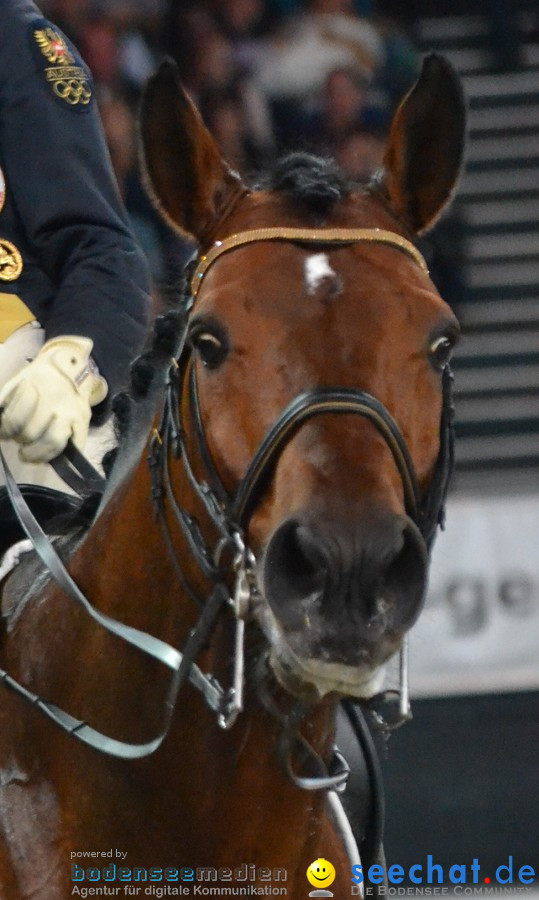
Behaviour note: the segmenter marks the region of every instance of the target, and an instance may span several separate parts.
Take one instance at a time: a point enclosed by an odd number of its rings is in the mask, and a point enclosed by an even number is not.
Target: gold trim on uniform
[[[9,336],[19,328],[35,320],[35,316],[18,296],[14,294],[0,293],[0,343],[5,342]]]
[[[21,275],[23,268],[23,261],[20,253],[13,243],[5,239],[0,239],[0,281],[9,282],[16,280]]]
[[[56,96],[71,106],[85,106],[90,103],[92,96],[92,90],[88,75],[84,68],[75,64],[75,58],[68,48],[62,35],[50,27],[42,29],[36,29],[33,34],[43,56],[53,65],[45,68],[45,76]]]

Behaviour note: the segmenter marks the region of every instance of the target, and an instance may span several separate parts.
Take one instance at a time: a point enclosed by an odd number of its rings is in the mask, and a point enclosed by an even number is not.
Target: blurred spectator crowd
[[[162,286],[177,283],[177,275],[192,250],[160,223],[141,186],[136,159],[136,113],[140,91],[150,73],[165,54],[175,58],[183,81],[229,162],[250,180],[278,155],[297,148],[335,156],[344,172],[357,181],[367,179],[379,166],[387,126],[396,103],[415,80],[420,62],[403,24],[384,15],[384,5],[373,0],[37,0],[42,10],[73,40],[93,72],[103,123],[120,189],[136,233],[149,258],[156,284]]]
[[[183,79],[228,159],[241,171],[252,172],[268,164],[277,153],[298,148],[334,154],[352,177],[363,178],[378,164],[381,140],[394,102],[411,85],[417,70],[417,56],[403,32],[374,14],[371,3],[346,0],[210,0],[170,4],[167,14],[165,50],[178,62]]]

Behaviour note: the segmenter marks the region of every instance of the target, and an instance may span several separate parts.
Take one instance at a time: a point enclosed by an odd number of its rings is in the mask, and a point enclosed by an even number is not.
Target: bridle
[[[152,468],[154,475],[153,497],[165,494],[203,573],[215,581],[220,573],[208,569],[209,561],[221,558],[223,549],[228,543],[235,551],[235,609],[237,630],[243,634],[243,623],[247,609],[260,594],[255,573],[255,559],[245,542],[251,517],[284,449],[305,421],[322,414],[358,414],[370,421],[382,436],[392,455],[401,479],[406,511],[430,549],[438,525],[443,525],[445,500],[453,464],[452,376],[448,365],[441,374],[443,395],[439,453],[429,487],[422,497],[405,441],[395,421],[387,410],[375,397],[359,389],[322,387],[301,393],[287,405],[262,439],[232,496],[226,490],[208,448],[198,394],[195,367],[184,331],[180,352],[169,370],[166,400],[159,428],[154,436]],[[313,229],[272,227],[244,231],[215,242],[209,251],[195,261],[185,308],[189,314],[209,270],[221,257],[241,247],[260,242],[293,242],[303,246],[340,247],[366,242],[390,246],[410,257],[424,273],[429,274],[426,262],[415,246],[401,235],[381,229]],[[170,451],[183,461],[191,485],[221,537],[218,547],[213,552],[203,544],[197,522],[187,517],[174,498],[167,462]],[[383,701],[398,700],[398,713],[389,704],[380,724],[386,728],[395,728],[409,717],[407,674],[407,646],[405,640],[400,659],[400,692],[385,692]],[[195,445],[206,472],[202,482],[194,476],[185,434],[178,420],[184,381],[188,383],[189,408]],[[243,659],[236,655],[235,678],[228,714],[220,719],[222,727],[230,727],[242,706]],[[157,504],[156,513],[167,531],[161,507]],[[170,533],[165,535],[166,544],[171,547]],[[236,635],[236,651],[243,638]]]
[[[207,705],[216,712],[220,726],[230,729],[243,706],[244,659],[243,650],[245,623],[253,603],[261,600],[255,567],[257,563],[246,538],[250,518],[285,447],[305,421],[321,414],[356,414],[368,419],[380,433],[391,452],[402,481],[406,511],[430,548],[437,525],[443,523],[443,509],[453,458],[451,374],[447,366],[442,377],[443,401],[439,454],[428,490],[422,497],[411,458],[396,422],[378,400],[362,390],[346,388],[319,388],[301,393],[286,407],[263,438],[232,497],[228,495],[208,450],[198,397],[195,366],[187,337],[190,314],[206,273],[224,253],[259,241],[287,241],[309,246],[345,246],[365,242],[387,245],[405,254],[427,273],[426,263],[415,247],[401,235],[379,229],[314,229],[268,228],[242,232],[215,243],[209,252],[195,261],[190,290],[179,311],[182,323],[177,349],[169,366],[161,418],[150,439],[149,461],[154,507],[173,566],[181,586],[201,608],[201,615],[182,652],[158,639],[111,619],[95,610],[68,573],[55,550],[29,512],[9,470],[5,471],[7,488],[22,525],[54,579],[96,622],[172,670],[165,725],[160,735],[145,744],[128,744],[104,735],[31,692],[0,669],[0,678],[6,685],[26,697],[65,730],[96,749],[126,759],[140,758],[156,750],[168,733],[179,687],[187,679],[201,692]],[[207,640],[223,607],[231,607],[235,621],[233,685],[226,691],[213,675],[203,674],[194,661]],[[175,499],[169,466],[170,457],[181,459],[189,482],[218,534],[216,546],[208,548],[198,522]],[[191,554],[210,587],[209,599],[203,601],[188,582],[178,562],[164,510],[166,502],[183,533]],[[206,480],[196,478],[179,413],[184,383],[187,387],[194,440],[205,469]],[[305,788],[337,789],[346,779],[343,770],[335,775],[325,772],[313,778],[295,778]],[[409,716],[405,666],[401,658],[400,722]]]
[[[377,399],[364,391],[347,388],[320,388],[299,394],[283,411],[264,437],[255,453],[232,498],[228,496],[208,450],[197,393],[195,368],[191,365],[189,380],[190,405],[194,420],[196,442],[206,470],[207,482],[203,492],[212,491],[218,506],[226,508],[228,519],[244,533],[263,486],[287,444],[305,421],[323,413],[355,413],[369,419],[383,437],[391,452],[402,481],[406,511],[419,529],[428,546],[441,517],[452,460],[451,436],[448,421],[443,418],[441,425],[440,453],[427,496],[422,499],[414,469],[406,444],[394,419]],[[276,241],[293,242],[308,246],[345,246],[365,242],[391,246],[409,256],[426,275],[428,270],[425,260],[413,244],[398,233],[376,228],[368,229],[312,229],[271,227],[240,232],[215,243],[208,252],[199,258],[191,279],[191,293],[187,304],[192,308],[206,274],[221,256],[241,247],[258,242]],[[443,372],[443,410],[450,414],[450,374],[447,366]],[[179,391],[173,399],[180,401]],[[178,371],[182,368],[177,360]]]

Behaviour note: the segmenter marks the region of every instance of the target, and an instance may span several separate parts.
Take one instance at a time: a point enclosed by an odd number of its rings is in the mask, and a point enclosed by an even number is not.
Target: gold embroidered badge
[[[5,179],[1,167],[0,169],[0,212],[2,211],[5,201]]]
[[[0,281],[9,282],[16,280],[22,272],[23,266],[22,256],[14,244],[7,240],[0,238]]]
[[[49,26],[44,28],[34,30],[34,38],[42,54],[51,65],[44,69],[46,79],[57,97],[72,107],[87,107],[92,97],[92,90],[88,75],[84,68],[80,66],[68,47],[65,40],[59,32]]]
[[[70,65],[74,63],[74,57],[70,52],[63,37],[51,27],[34,30],[34,36],[36,41],[47,61],[54,65]]]

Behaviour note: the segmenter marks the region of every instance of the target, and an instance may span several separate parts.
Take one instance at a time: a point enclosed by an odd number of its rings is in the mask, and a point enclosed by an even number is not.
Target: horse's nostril
[[[328,562],[323,548],[315,533],[308,527],[293,520],[283,524],[274,534],[266,551],[264,571],[265,595],[279,617],[285,616],[288,625],[301,625],[305,612],[304,603],[315,595],[319,596],[323,591],[328,569]],[[298,619],[294,623],[290,619]],[[299,603],[292,601],[304,601]]]
[[[303,575],[308,577],[314,573],[319,573],[327,568],[327,559],[323,549],[316,537],[310,529],[304,525],[298,525],[291,536],[290,545],[290,553],[294,558],[296,568],[298,564],[303,571]]]
[[[403,546],[386,570],[384,576],[384,590],[391,596],[400,597],[400,602],[396,605],[393,617],[393,627],[404,627],[409,628],[419,613],[426,589],[428,557],[426,546],[416,526],[409,522],[403,532]]]

